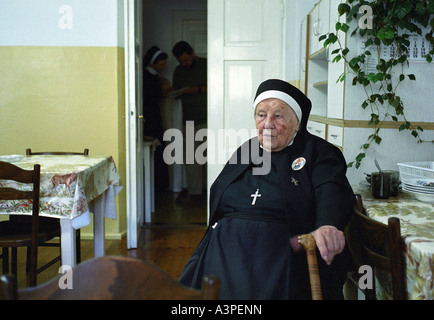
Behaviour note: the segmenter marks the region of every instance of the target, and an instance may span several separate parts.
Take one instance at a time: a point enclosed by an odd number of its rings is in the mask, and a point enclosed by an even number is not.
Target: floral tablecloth
[[[433,277],[434,269],[434,205],[419,201],[413,198],[410,194],[403,192],[399,192],[398,197],[393,197],[383,200],[373,198],[369,189],[361,187],[355,187],[354,192],[362,195],[364,205],[367,211],[368,216],[387,225],[388,218],[393,216],[399,218],[401,223],[401,233],[405,244],[404,248],[405,252],[407,284],[408,298],[412,300],[421,300],[423,299],[432,300],[434,296],[434,281]],[[377,292],[377,299],[391,299],[391,288],[386,278],[379,276],[378,280],[381,285]]]
[[[76,155],[61,156],[49,155],[22,156],[0,156],[0,161],[8,161],[24,169],[33,169],[33,164],[40,164],[41,168],[40,197],[40,215],[57,218],[69,218],[76,221],[73,225],[76,229],[90,223],[89,210],[89,203],[108,190],[113,188],[112,193],[114,198],[122,189],[120,177],[112,157],[95,157]],[[30,214],[32,202],[24,201],[0,201],[0,214]],[[16,186],[15,182],[0,179],[0,186]],[[106,217],[116,219],[116,210],[112,210],[106,213]],[[21,184],[20,188],[24,189]]]

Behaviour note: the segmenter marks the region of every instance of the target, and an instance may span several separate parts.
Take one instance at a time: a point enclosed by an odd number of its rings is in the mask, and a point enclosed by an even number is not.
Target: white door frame
[[[136,11],[142,8],[136,0],[126,0],[124,6],[124,28],[125,50],[125,100],[126,142],[126,179],[127,231],[127,245],[128,249],[137,248],[138,234],[138,227],[144,211],[143,204],[143,197],[140,199],[140,186],[143,186],[143,147],[140,133],[139,116],[137,106],[140,105],[141,100],[140,96],[141,92],[140,87],[136,88],[137,84],[136,79],[137,75],[136,68],[140,65],[141,53],[139,49],[137,53],[136,47],[140,49],[141,43],[141,33],[136,31],[136,24],[141,21],[136,21]]]

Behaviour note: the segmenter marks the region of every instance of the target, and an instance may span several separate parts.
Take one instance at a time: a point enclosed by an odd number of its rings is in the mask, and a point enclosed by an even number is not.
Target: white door
[[[193,48],[197,56],[205,58],[207,57],[207,12],[199,10],[174,10],[172,13],[173,37],[172,42],[174,44],[182,40],[188,42]]]
[[[142,224],[144,216],[143,187],[143,131],[141,115],[142,101],[142,59],[143,53],[141,37],[142,35],[141,10],[142,2],[137,0],[127,0],[124,7],[125,35],[125,63],[126,107],[126,156],[127,178],[127,245],[128,249],[137,248],[138,233],[139,225]]]
[[[284,5],[282,0],[208,0],[208,126],[210,133],[217,137],[224,131],[240,132],[240,129],[248,129],[250,137],[256,135],[255,131],[251,132],[255,127],[252,106],[255,92],[260,83],[269,78],[282,78],[284,71],[283,48],[285,48],[283,36]],[[208,141],[208,189],[222,169],[225,162],[233,152],[246,139],[233,139],[223,142],[217,138],[217,143],[213,146]]]

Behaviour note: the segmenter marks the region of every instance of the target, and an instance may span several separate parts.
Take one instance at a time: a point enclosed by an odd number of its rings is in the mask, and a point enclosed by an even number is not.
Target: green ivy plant
[[[381,144],[380,130],[382,122],[389,118],[400,124],[399,131],[408,130],[418,143],[427,142],[422,139],[420,135],[424,128],[418,126],[414,126],[407,120],[404,110],[404,102],[397,93],[400,84],[404,81],[416,81],[415,74],[404,74],[404,66],[409,64],[408,57],[410,50],[409,35],[416,33],[423,36],[434,45],[433,29],[434,25],[434,0],[349,0],[345,3],[341,3],[337,9],[340,16],[345,16],[345,22],[337,22],[335,26],[336,33],[332,32],[321,36],[319,40],[324,42],[324,47],[335,44],[337,49],[332,50],[333,62],[337,62],[342,59],[348,67],[345,73],[339,76],[338,81],[343,81],[353,75],[352,86],[362,86],[366,94],[366,99],[361,102],[361,108],[370,110],[370,116],[369,125],[373,126],[374,131],[361,147],[361,152],[347,166],[359,168],[367,150],[372,143]],[[365,40],[364,52],[359,55],[352,56],[348,47],[338,38],[339,32],[349,33],[350,27],[355,24],[355,29],[351,32],[351,36],[358,34]],[[380,54],[382,45],[388,46],[394,45],[396,49],[394,56],[387,60],[382,58]],[[368,58],[374,58],[373,54],[377,54],[375,72],[367,72],[364,67]],[[434,53],[434,49],[426,53],[426,61],[431,63]],[[370,19],[370,24],[359,25],[358,21],[363,18]],[[362,15],[367,12],[363,6],[368,6],[373,18]],[[427,28],[428,32],[423,35],[420,26]]]

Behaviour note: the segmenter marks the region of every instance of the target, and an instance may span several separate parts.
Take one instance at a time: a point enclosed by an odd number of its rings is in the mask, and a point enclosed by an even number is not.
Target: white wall
[[[123,46],[123,0],[35,0],[0,0],[0,46],[13,46],[17,45],[30,46],[92,46],[96,47],[113,46]]]
[[[373,143],[366,153],[366,158],[362,161],[361,165],[357,170],[354,166],[348,169],[347,176],[351,184],[356,185],[365,178],[363,173],[370,173],[374,171],[378,171],[374,163],[374,159],[377,159],[383,170],[398,170],[397,163],[402,162],[434,161],[434,146],[431,142],[425,143],[416,143],[416,139],[410,135],[409,131],[400,132],[396,129],[381,129],[380,134],[383,140],[380,145]],[[348,142],[348,146],[344,151],[344,156],[348,162],[354,160],[354,158],[360,151],[360,141],[366,142],[368,137],[373,131],[368,129],[354,128],[344,128],[344,139]],[[430,140],[434,140],[434,130],[425,130],[423,134],[424,139]],[[352,144],[351,141],[357,141]]]

